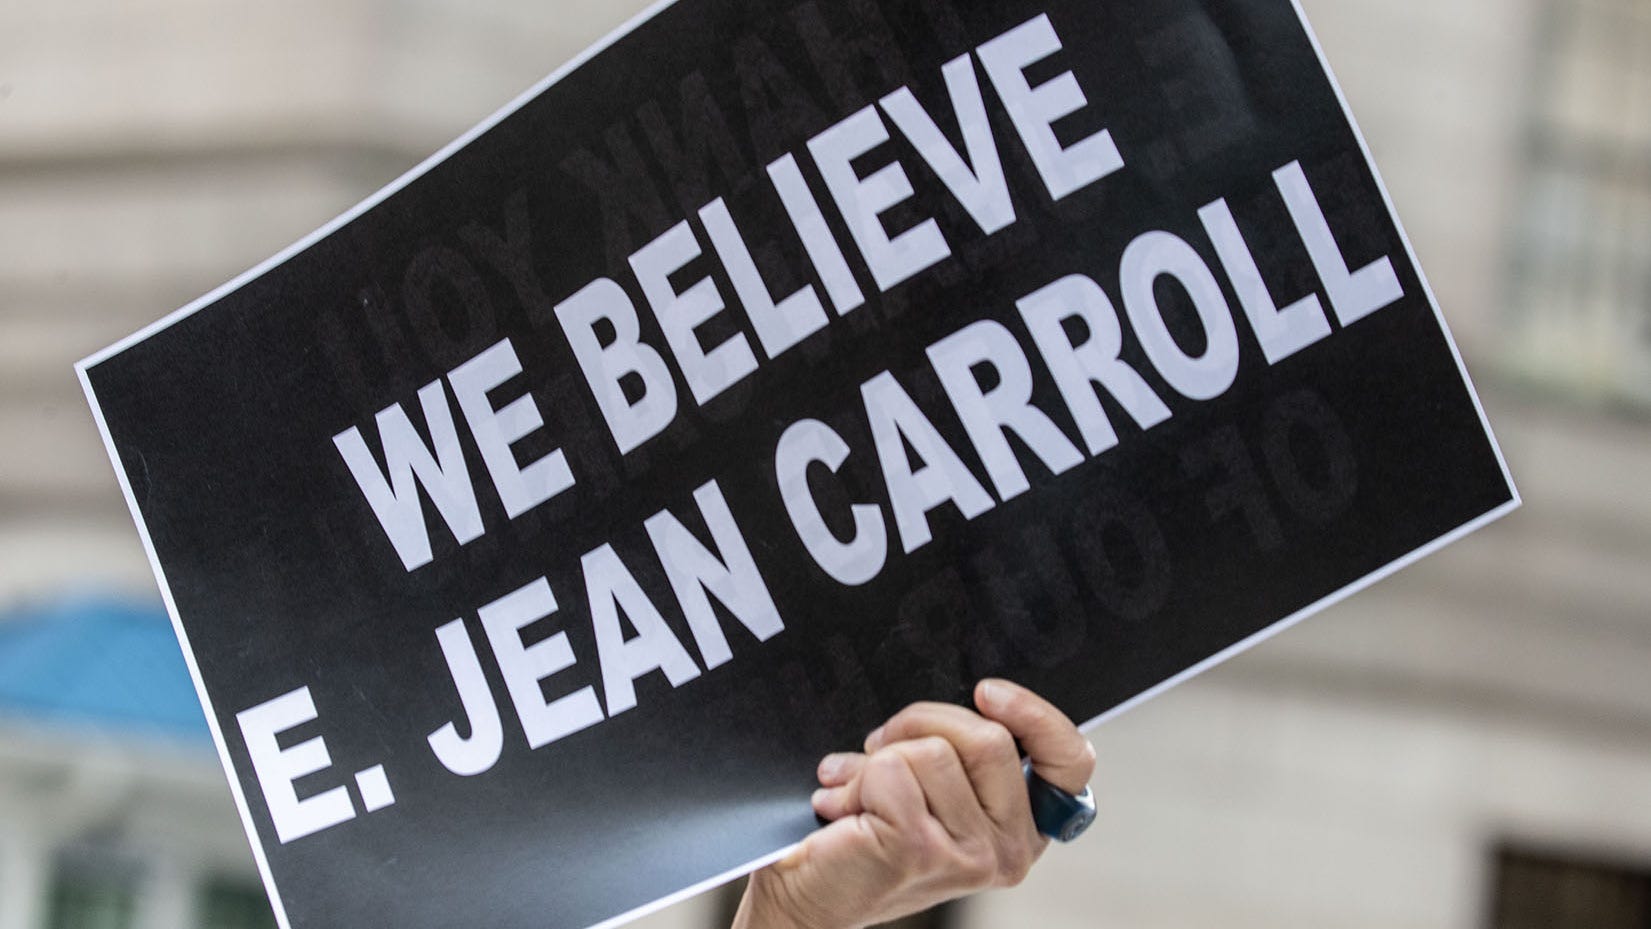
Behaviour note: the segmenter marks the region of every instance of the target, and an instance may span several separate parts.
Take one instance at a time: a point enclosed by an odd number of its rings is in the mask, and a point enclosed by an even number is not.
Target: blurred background
[[[1305,0],[1474,374],[1528,506],[1517,514],[1097,731],[1101,824],[1079,845],[1055,850],[1027,883],[912,922],[924,926],[1492,929],[1644,929],[1651,924],[1651,282],[1651,3],[1640,0]],[[635,0],[55,0],[0,3],[0,929],[238,929],[273,925],[172,633],[70,364],[254,265],[387,183],[634,12]],[[648,929],[703,929],[726,917],[727,890],[649,917]]]

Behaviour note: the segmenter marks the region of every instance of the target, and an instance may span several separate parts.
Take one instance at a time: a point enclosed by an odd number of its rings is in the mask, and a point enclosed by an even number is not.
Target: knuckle
[[[1019,842],[1010,844],[1001,854],[998,875],[999,882],[1004,886],[1013,887],[1022,883],[1029,874],[1035,859],[1031,849]]]
[[[995,851],[990,844],[970,837],[955,839],[948,838],[944,854],[943,871],[948,883],[960,888],[978,888],[990,884],[996,871]]]
[[[970,740],[968,748],[972,761],[984,764],[1012,761],[1018,758],[1014,737],[1006,727],[996,722],[990,722],[978,728]]]
[[[970,885],[979,888],[988,888],[997,882],[997,878],[1003,867],[1001,852],[993,842],[977,842],[963,852],[967,859],[962,870]]]
[[[966,852],[962,855],[958,868],[959,877],[970,887],[982,887],[991,885],[995,881],[998,871],[998,865],[994,855],[989,850]]]
[[[882,780],[903,775],[907,768],[907,764],[898,751],[885,749],[868,757],[865,767],[864,776],[873,779]]]
[[[922,728],[922,720],[931,712],[930,708],[935,704],[924,702],[917,702],[908,705],[897,712],[886,721],[882,727],[885,740],[891,742],[900,740]]]
[[[884,723],[882,728],[886,738],[893,740],[899,738],[901,733],[909,726],[912,721],[914,706],[907,706],[894,714]]]
[[[936,823],[927,827],[911,830],[906,834],[907,844],[906,852],[913,867],[918,873],[934,873],[941,870],[948,855],[950,838]]]
[[[949,742],[942,738],[931,736],[909,742],[908,755],[913,763],[931,769],[945,764],[954,752]]]

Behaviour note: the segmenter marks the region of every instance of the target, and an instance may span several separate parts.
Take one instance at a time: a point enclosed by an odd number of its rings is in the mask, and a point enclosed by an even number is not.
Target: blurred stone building
[[[964,926],[1451,929],[1647,925],[1651,910],[1651,431],[1651,8],[1643,0],[1306,0],[1479,386],[1528,506],[1503,522],[1097,731],[1102,825],[1080,844],[1055,851],[1025,887],[972,900],[951,917]],[[153,601],[153,581],[70,367],[74,360],[159,317],[294,241],[410,167],[630,14],[628,0],[288,0],[280,5],[170,0],[53,0],[0,5],[0,612],[88,589]],[[98,738],[0,714],[0,929],[250,924],[214,903],[250,878],[250,856],[211,751]],[[80,906],[89,859],[118,859],[135,905]],[[706,926],[720,904],[700,899],[652,918],[653,927]],[[138,771],[143,790],[101,783],[103,768]],[[176,863],[205,858],[221,864],[181,884]],[[29,817],[55,823],[50,841],[23,842]],[[187,809],[187,829],[154,829],[163,809]],[[94,807],[91,819],[54,813]]]

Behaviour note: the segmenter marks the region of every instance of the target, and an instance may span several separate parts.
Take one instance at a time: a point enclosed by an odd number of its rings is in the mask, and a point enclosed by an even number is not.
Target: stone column
[[[194,929],[198,916],[196,907],[199,891],[198,869],[192,863],[166,850],[158,850],[147,859],[142,885],[139,889],[134,929]]]
[[[9,825],[0,836],[0,929],[40,929],[44,924],[46,898],[49,886],[49,866],[51,850],[37,833],[24,826]]]

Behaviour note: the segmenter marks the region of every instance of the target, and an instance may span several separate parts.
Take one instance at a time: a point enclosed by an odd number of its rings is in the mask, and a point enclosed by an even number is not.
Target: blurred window
[[[1522,373],[1598,396],[1651,402],[1651,3],[1646,0],[1546,0],[1545,19],[1537,35],[1522,215],[1513,257],[1515,361]]]
[[[1651,871],[1516,850],[1504,850],[1498,854],[1491,929],[1646,929],[1651,926]]]
[[[209,881],[203,889],[200,912],[200,929],[275,929],[276,923],[266,895],[260,886],[223,879]]]
[[[69,853],[59,857],[51,885],[47,908],[46,929],[129,929],[133,924],[140,874],[130,863],[95,854]]]

